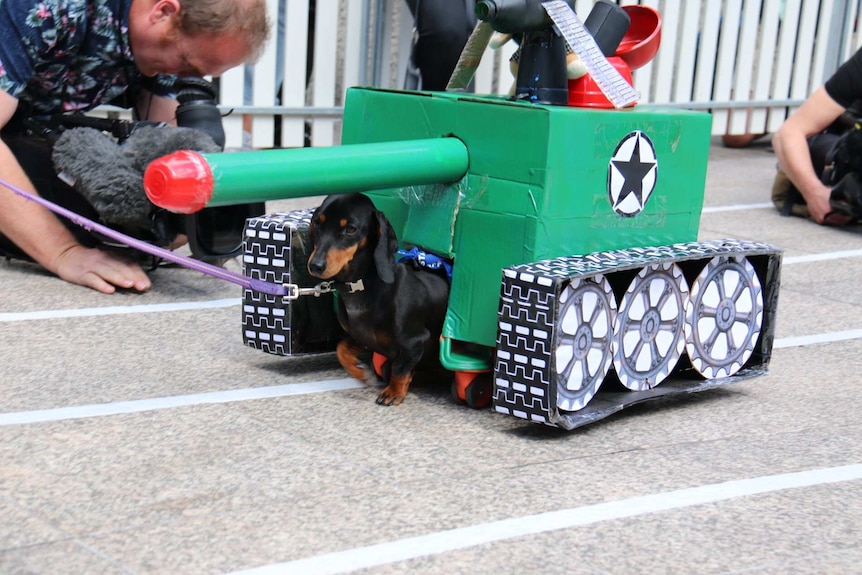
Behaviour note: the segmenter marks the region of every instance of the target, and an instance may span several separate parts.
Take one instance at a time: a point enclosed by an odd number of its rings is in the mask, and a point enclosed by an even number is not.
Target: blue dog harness
[[[415,262],[418,266],[433,270],[444,270],[449,281],[451,282],[452,276],[452,265],[443,258],[434,254],[426,252],[415,247],[408,250],[398,250],[397,255],[397,262],[406,262],[410,261]]]

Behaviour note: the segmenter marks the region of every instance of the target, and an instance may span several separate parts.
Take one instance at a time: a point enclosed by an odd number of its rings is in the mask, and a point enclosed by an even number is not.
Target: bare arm
[[[114,293],[115,287],[132,288],[142,291],[150,287],[150,281],[138,265],[127,261],[119,256],[95,249],[89,249],[79,244],[68,230],[51,212],[39,205],[15,194],[4,186],[0,186],[0,231],[47,270],[70,282],[92,288],[105,293]],[[0,179],[35,195],[37,192],[7,145],[0,139]],[[5,126],[17,107],[17,100],[0,89],[0,127]]]
[[[817,223],[846,223],[846,221],[833,220],[834,216],[827,222],[826,217],[831,210],[829,203],[830,188],[822,183],[815,172],[807,143],[807,138],[824,130],[846,110],[833,100],[822,85],[784,122],[773,138],[772,142],[781,167],[788,177],[805,199],[812,217]]]
[[[177,100],[155,95],[151,92],[142,88],[136,107],[138,119],[154,121],[166,122],[176,126],[176,110],[178,106]]]

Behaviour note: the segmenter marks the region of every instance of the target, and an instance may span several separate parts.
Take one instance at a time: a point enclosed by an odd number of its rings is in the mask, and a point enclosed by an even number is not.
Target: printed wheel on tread
[[[710,260],[692,284],[690,298],[686,313],[686,349],[695,370],[708,379],[730,376],[739,371],[749,359],[760,334],[763,317],[763,295],[760,282],[754,269],[748,259],[741,256],[718,256]]]
[[[608,372],[613,358],[612,347],[614,323],[617,311],[616,302],[609,283],[603,275],[573,280],[560,295],[560,310],[554,356],[557,387],[557,407],[565,411],[576,411],[583,408],[595,395]]]
[[[679,267],[674,263],[653,264],[642,269],[628,287],[620,303],[614,328],[613,349],[614,366],[621,383],[627,388],[634,391],[649,389],[661,383],[674,369],[685,346],[684,334],[685,312],[688,295],[688,285]]]

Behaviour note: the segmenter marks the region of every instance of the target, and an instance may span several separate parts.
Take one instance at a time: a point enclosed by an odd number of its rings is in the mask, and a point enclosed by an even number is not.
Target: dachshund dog
[[[378,396],[376,402],[382,405],[399,405],[406,396],[416,367],[423,355],[430,356],[438,345],[448,301],[449,287],[447,279],[438,272],[408,263],[396,263],[397,238],[384,214],[377,210],[369,198],[361,193],[328,196],[312,215],[309,231],[313,247],[307,266],[309,273],[316,278],[334,281],[338,294],[338,320],[348,336],[336,346],[338,361],[352,377],[368,383],[376,380],[375,375],[361,364],[357,354],[368,349],[386,358],[381,372],[387,385]]]

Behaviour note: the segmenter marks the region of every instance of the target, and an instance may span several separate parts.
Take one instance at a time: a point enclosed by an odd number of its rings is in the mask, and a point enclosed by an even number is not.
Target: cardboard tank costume
[[[653,8],[598,2],[585,27],[574,12],[572,0],[478,0],[475,13],[480,20],[445,93],[353,88],[347,93],[341,146],[231,153],[179,151],[151,162],[144,173],[144,190],[154,205],[174,213],[192,214],[268,200],[364,191],[388,218],[405,248],[417,247],[452,264],[451,289],[439,356],[443,366],[455,373],[452,391],[456,400],[538,423],[572,430],[639,402],[721,386],[765,372],[771,357],[780,278],[781,250],[768,244],[733,240],[697,241],[712,121],[709,114],[637,104],[630,71],[648,62],[658,49],[662,19]],[[232,280],[243,286],[243,338],[247,345],[271,353],[286,355],[332,350],[340,336],[334,315],[332,285],[312,285],[306,271],[310,210],[251,217],[244,226],[243,277]],[[493,32],[520,34],[522,44],[514,97],[481,96],[462,92]],[[568,78],[569,48],[583,61],[587,75]]]

